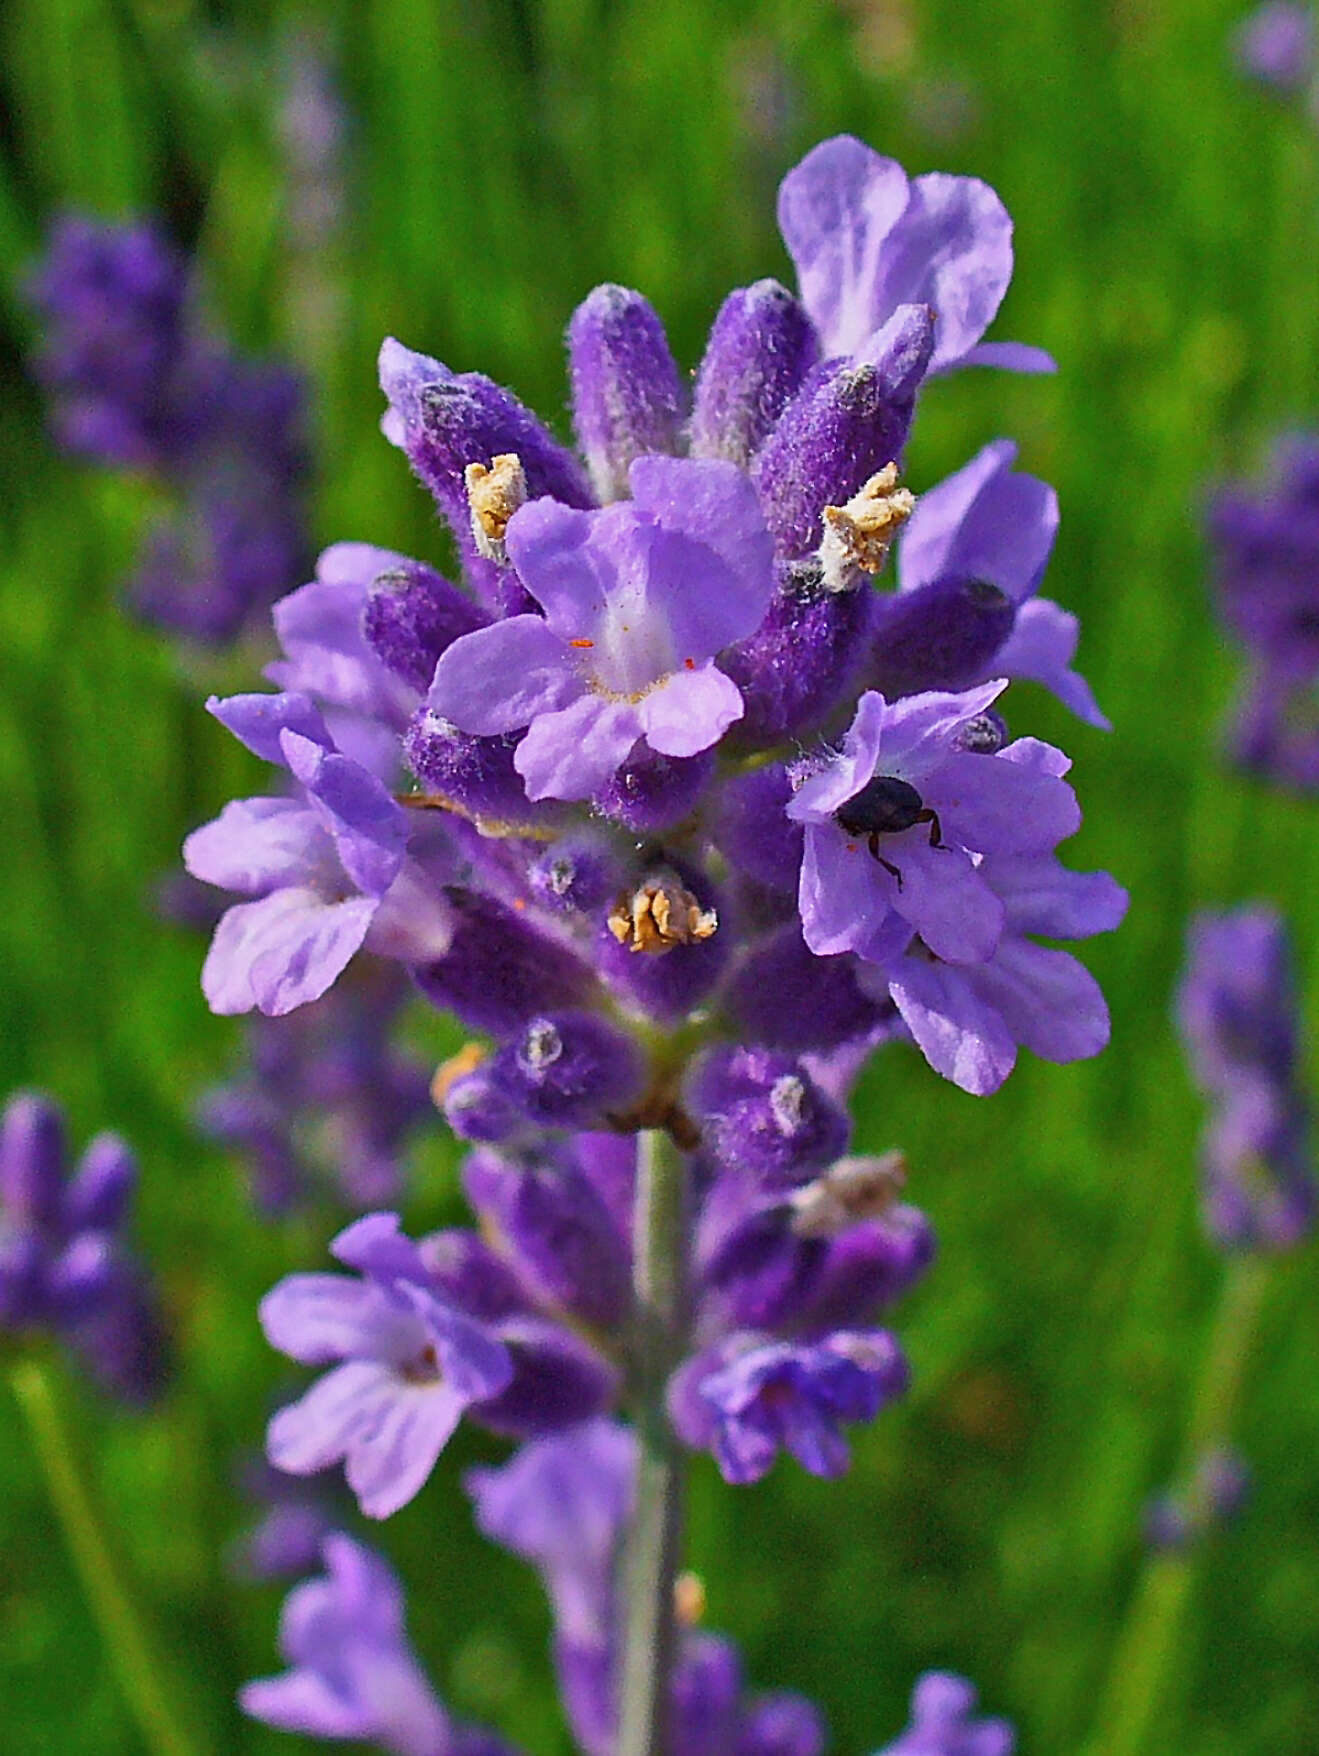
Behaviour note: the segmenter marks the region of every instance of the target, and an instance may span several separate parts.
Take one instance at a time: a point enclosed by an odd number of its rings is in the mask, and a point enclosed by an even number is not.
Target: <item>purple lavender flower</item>
[[[1049,1061],[1065,1063],[1099,1054],[1109,1040],[1109,1016],[1102,992],[1088,971],[1066,952],[1033,943],[1033,937],[1080,938],[1115,929],[1126,915],[1127,894],[1108,874],[1070,872],[1051,855],[1021,856],[995,854],[982,859],[976,870],[1004,906],[1004,929],[990,958],[976,964],[940,960],[920,941],[888,967],[886,988],[930,1066],[964,1090],[983,1097],[998,1089],[1014,1067],[1018,1044]],[[862,977],[862,987],[878,986]]]
[[[511,1748],[492,1736],[467,1731],[450,1720],[406,1640],[402,1587],[383,1558],[343,1534],[331,1534],[323,1544],[325,1576],[295,1587],[285,1602],[280,1625],[280,1650],[291,1668],[280,1676],[249,1682],[239,1693],[240,1706],[253,1718],[278,1728],[318,1738],[369,1742],[397,1756],[510,1756]]]
[[[1188,935],[1188,961],[1177,995],[1177,1015],[1196,1079],[1215,1104],[1203,1140],[1203,1208],[1210,1235],[1227,1248],[1284,1249],[1306,1237],[1313,1228],[1317,1199],[1308,1146],[1308,1107],[1300,1084],[1296,1002],[1289,944],[1282,918],[1268,906],[1256,905],[1225,913],[1204,912],[1192,921]]]
[[[139,1169],[132,1152],[116,1134],[103,1133],[91,1140],[71,1176],[63,1118],[57,1108],[40,1094],[20,1092],[9,1099],[0,1119],[0,1328],[15,1332],[47,1330],[57,1334],[101,1385],[131,1404],[145,1404],[161,1391],[168,1369],[167,1348],[155,1293],[131,1254],[124,1236]]]
[[[670,1393],[670,1410],[679,1433],[690,1444],[712,1450],[725,1480],[738,1485],[758,1481],[769,1471],[781,1447],[787,1449],[811,1474],[833,1478],[846,1472],[850,1456],[840,1426],[869,1421],[906,1390],[910,1371],[895,1338],[886,1330],[835,1331],[815,1343],[762,1342],[753,1337],[735,1337],[708,1357],[699,1357],[683,1368]]]
[[[301,1363],[315,1366],[341,1361],[294,1404],[280,1411],[269,1424],[268,1451],[272,1464],[291,1475],[314,1474],[344,1459],[348,1483],[368,1517],[386,1518],[416,1495],[465,1411],[472,1403],[498,1397],[511,1383],[514,1369],[506,1348],[491,1332],[441,1299],[416,1247],[400,1233],[396,1215],[376,1214],[356,1222],[336,1238],[331,1249],[358,1277],[306,1273],[285,1278],[261,1303],[261,1321],[270,1343]]]
[[[807,828],[798,897],[806,940],[817,956],[852,951],[872,962],[888,964],[918,935],[931,952],[946,961],[982,963],[992,955],[1005,926],[1006,911],[972,855],[1044,853],[1077,828],[1079,817],[1073,792],[1059,776],[1014,758],[1010,749],[991,757],[960,749],[957,735],[996,701],[1006,684],[999,680],[961,694],[924,694],[890,704],[874,691],[863,696],[841,751],[803,780],[786,810]]]
[[[451,943],[451,917],[435,880],[408,858],[408,817],[373,774],[336,751],[322,719],[307,696],[293,693],[276,696],[240,696],[207,704],[214,715],[258,754],[289,769],[302,796],[233,801],[215,821],[193,832],[184,845],[185,863],[194,877],[257,898],[229,909],[219,922],[203,972],[203,989],[214,1012],[239,1013],[255,1008],[276,1017],[323,995],[364,942],[384,955],[419,964],[442,955]]]
[[[981,344],[981,338],[997,311],[1012,275],[1012,222],[996,193],[978,179],[935,173],[909,179],[901,166],[847,135],[822,142],[784,179],[779,196],[779,225],[797,270],[802,301],[819,331],[826,356],[855,355],[900,304],[929,304],[937,317],[934,371],[962,364],[985,364],[1035,372],[1053,370],[1053,361],[1040,350],[1010,343]]]
[[[876,1756],[1011,1756],[1017,1745],[1014,1730],[1005,1720],[973,1717],[978,1693],[967,1680],[947,1672],[926,1672],[918,1681],[912,1695],[910,1724],[900,1737],[880,1751]]]
[[[752,632],[764,614],[771,595],[770,546],[749,482],[734,466],[717,461],[666,460],[651,456],[636,460],[630,474],[632,500],[599,512],[581,512],[544,498],[515,513],[506,532],[509,557],[546,616],[520,615],[455,641],[438,663],[428,706],[467,732],[489,736],[529,727],[513,758],[530,798],[585,799],[602,788],[639,740],[663,756],[690,757],[711,746],[743,712],[740,691],[712,660],[718,650]]]
[[[1291,0],[1272,0],[1256,8],[1237,28],[1232,37],[1233,57],[1240,71],[1260,84],[1282,94],[1290,94],[1303,88],[1310,79],[1314,66],[1314,23],[1310,7]]]
[[[1016,608],[1011,629],[990,660],[993,675],[1034,680],[1047,688],[1084,721],[1105,729],[1109,726],[1084,679],[1070,667],[1078,641],[1078,620],[1050,601],[1035,595],[1051,554],[1058,523],[1056,491],[1037,478],[1011,470],[1018,451],[1013,442],[999,439],[984,447],[964,468],[921,495],[899,539],[897,575],[899,593],[919,592],[944,579],[984,580],[1001,590]],[[987,679],[988,665],[978,675],[956,680],[957,688]],[[883,654],[887,626],[881,618],[876,638],[878,653]]]
[[[558,1436],[526,1444],[505,1465],[468,1470],[463,1483],[475,1506],[478,1525],[488,1538],[536,1566],[553,1606],[558,1637],[569,1642],[602,1642],[610,1637],[615,1615],[614,1583],[619,1547],[633,1512],[637,1445],[631,1430],[602,1417]]]

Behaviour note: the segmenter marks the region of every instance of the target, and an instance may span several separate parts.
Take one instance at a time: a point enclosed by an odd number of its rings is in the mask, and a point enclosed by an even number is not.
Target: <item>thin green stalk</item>
[[[1118,1638],[1107,1686],[1086,1756],[1140,1756],[1149,1749],[1167,1749],[1166,1735],[1153,1736],[1194,1579],[1194,1553],[1152,1553],[1146,1563]],[[1232,1262],[1225,1277],[1217,1315],[1193,1397],[1182,1461],[1186,1474],[1209,1446],[1228,1442],[1238,1406],[1272,1264],[1266,1259],[1248,1254]]]
[[[669,1747],[668,1710],[675,1637],[674,1592],[681,1543],[685,1470],[682,1448],[668,1418],[665,1403],[666,1383],[682,1352],[686,1328],[687,1214],[687,1167],[683,1156],[664,1130],[647,1130],[640,1137],[634,1231],[634,1282],[637,1306],[636,1421],[640,1450],[636,1507],[626,1569],[626,1625],[622,1685],[619,1756],[664,1756]]]
[[[10,1383],[27,1423],[46,1486],[93,1615],[147,1749],[155,1756],[200,1756],[200,1747],[184,1730],[163,1688],[161,1667],[132,1598],[117,1569],[87,1485],[82,1475],[47,1367],[35,1360],[26,1358],[10,1367]]]

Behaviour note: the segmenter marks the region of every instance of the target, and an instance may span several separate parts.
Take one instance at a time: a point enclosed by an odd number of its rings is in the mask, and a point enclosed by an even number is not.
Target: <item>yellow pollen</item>
[[[715,910],[703,910],[695,897],[673,873],[661,873],[648,879],[634,891],[619,898],[608,918],[608,927],[615,938],[633,952],[660,956],[678,947],[710,938],[718,928]]]
[[[823,510],[824,535],[819,550],[824,586],[831,591],[850,591],[859,584],[862,575],[879,573],[894,539],[915,508],[915,495],[898,485],[898,467],[893,461],[872,476],[844,506],[826,506]]]
[[[487,1057],[487,1050],[478,1042],[469,1042],[437,1068],[430,1085],[430,1096],[435,1106],[441,1109],[451,1088],[459,1079],[476,1070]]]
[[[524,469],[517,454],[496,455],[489,467],[479,462],[468,463],[464,474],[473,534],[479,551],[483,557],[502,565],[508,560],[504,540],[508,524],[514,514],[527,498],[527,484]]]

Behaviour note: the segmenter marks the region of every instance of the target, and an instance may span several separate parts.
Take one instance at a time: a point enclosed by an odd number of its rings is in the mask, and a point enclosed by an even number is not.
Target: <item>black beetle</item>
[[[925,806],[919,791],[908,782],[895,776],[877,775],[835,811],[834,820],[846,834],[866,838],[871,855],[902,884],[901,871],[878,852],[880,835],[900,833],[918,824],[930,824],[930,846],[943,846],[941,827],[937,813]]]

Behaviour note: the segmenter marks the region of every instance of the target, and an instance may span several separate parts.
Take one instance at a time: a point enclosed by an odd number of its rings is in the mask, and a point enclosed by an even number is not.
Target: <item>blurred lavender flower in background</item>
[[[1260,904],[1226,912],[1205,911],[1191,920],[1186,963],[1177,998],[1178,1019],[1196,1080],[1214,1103],[1203,1145],[1203,1210],[1210,1236],[1227,1248],[1285,1249],[1310,1235],[1317,1201],[1309,1148],[1308,1106],[1300,1084],[1297,1007],[1291,954],[1285,926],[1277,911]]]
[[[1153,1498],[1146,1506],[1144,1521],[1146,1543],[1155,1550],[1180,1550],[1236,1517],[1249,1499],[1253,1480],[1248,1465],[1234,1450],[1217,1446],[1199,1457],[1189,1484],[1181,1491],[1168,1491]]]
[[[227,1558],[230,1571],[239,1578],[254,1581],[305,1577],[318,1567],[325,1538],[341,1524],[346,1508],[328,1481],[315,1477],[295,1477],[275,1468],[261,1455],[243,1458],[236,1481],[241,1495],[261,1510],[257,1522],[230,1545]]]
[[[256,1018],[247,1027],[242,1061],[231,1079],[203,1094],[197,1113],[198,1127],[210,1138],[238,1152],[246,1163],[254,1203],[265,1213],[281,1213],[328,1192],[355,1212],[395,1200],[403,1187],[402,1153],[407,1136],[430,1110],[429,1075],[421,1062],[391,1043],[391,1034],[411,990],[404,977],[384,965],[358,969],[328,995],[281,1021]]]
[[[170,508],[149,532],[127,598],[143,619],[202,646],[225,646],[287,588],[305,566],[308,470],[305,389],[300,377],[276,362],[249,360],[215,337],[201,315],[192,268],[158,230],[146,224],[122,225],[69,215],[56,222],[44,261],[30,281],[29,296],[42,327],[33,367],[51,398],[51,427],[60,445],[108,467],[142,471],[162,487]]]
[[[1224,620],[1247,654],[1248,670],[1229,737],[1230,753],[1243,767],[1280,784],[1304,791],[1319,790],[1319,511],[1319,437],[1292,432],[1275,443],[1262,485],[1231,483],[1217,490],[1208,509],[1207,530],[1215,590]]]
[[[298,1585],[285,1601],[280,1628],[280,1650],[291,1668],[279,1676],[249,1682],[239,1694],[244,1712],[267,1724],[313,1737],[368,1742],[396,1756],[512,1756],[511,1747],[494,1737],[456,1725],[441,1704],[406,1639],[402,1587],[389,1566],[376,1552],[337,1532],[323,1541],[324,1576]]]
[[[123,1237],[139,1172],[135,1158],[119,1136],[104,1132],[91,1141],[70,1176],[63,1118],[54,1105],[37,1093],[19,1093],[10,1099],[0,1119],[0,1328],[17,1334],[46,1331],[59,1337],[103,1387],[131,1403],[146,1404],[161,1390],[168,1370],[165,1336],[155,1295]]]
[[[1289,95],[1302,89],[1309,81],[1314,70],[1314,19],[1310,7],[1295,0],[1271,0],[1255,10],[1237,27],[1232,38],[1232,54],[1239,71],[1252,80],[1283,95]]]
[[[876,1756],[1011,1756],[1017,1745],[1013,1728],[1004,1720],[973,1717],[978,1693],[968,1681],[949,1672],[928,1672],[919,1679],[912,1694],[910,1725],[898,1739],[883,1748]]]

